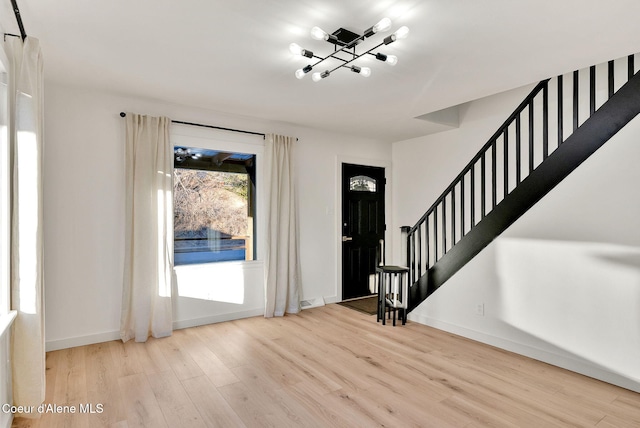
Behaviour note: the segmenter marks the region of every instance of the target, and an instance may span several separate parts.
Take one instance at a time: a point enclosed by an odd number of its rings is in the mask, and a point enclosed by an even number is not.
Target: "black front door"
[[[379,250],[380,240],[384,239],[385,223],[385,168],[342,163],[342,300],[372,295],[375,291],[371,286],[376,264],[376,255]]]

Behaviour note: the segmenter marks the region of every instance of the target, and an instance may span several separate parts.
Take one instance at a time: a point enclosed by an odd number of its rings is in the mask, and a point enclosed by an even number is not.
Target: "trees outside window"
[[[255,260],[255,155],[251,154],[221,152],[202,149],[177,147],[175,151],[174,166],[174,264],[178,265],[238,260]]]

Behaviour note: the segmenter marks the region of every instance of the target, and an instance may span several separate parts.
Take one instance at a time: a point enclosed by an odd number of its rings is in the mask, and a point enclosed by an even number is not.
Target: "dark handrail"
[[[406,227],[406,248],[407,264],[410,268],[411,285],[415,282],[446,254],[508,196],[543,162],[584,122],[584,116],[591,117],[597,109],[598,94],[596,77],[597,67],[588,67],[587,79],[579,85],[580,73],[575,71],[566,77],[574,81],[566,83],[568,92],[565,96],[563,75],[555,77],[557,92],[550,95],[557,96],[557,115],[549,115],[549,84],[553,79],[546,79],[539,82],[438,197],[413,227]],[[609,100],[614,94],[615,61],[608,61],[606,69],[606,91]],[[627,58],[627,81],[635,75],[634,56],[630,54]],[[550,149],[550,121],[557,127],[557,144]],[[584,111],[578,109],[584,93],[588,108]],[[497,154],[500,149],[503,157],[501,166],[497,165]],[[510,129],[515,132],[515,140],[509,137]],[[498,186],[498,177],[502,178],[502,186]],[[515,153],[508,147],[515,145]],[[490,171],[486,163],[491,163]],[[524,120],[528,129],[524,129]],[[528,158],[522,158],[528,152]],[[479,202],[479,214],[476,206]],[[566,106],[570,111],[564,112]]]
[[[451,183],[432,205],[410,230],[410,234],[414,232],[443,200],[450,194],[452,190],[471,169],[474,164],[491,148],[494,142],[516,118],[519,115],[528,107],[530,103],[535,97],[548,83],[550,79],[546,79],[538,83],[524,100],[514,111],[498,130],[492,136],[488,141],[478,152],[472,159],[463,169],[461,173],[457,175]]]

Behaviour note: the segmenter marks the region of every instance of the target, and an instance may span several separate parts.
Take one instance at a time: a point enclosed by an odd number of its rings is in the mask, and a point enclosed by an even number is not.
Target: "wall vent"
[[[326,305],[325,304],[323,297],[319,297],[314,299],[302,300],[300,303],[301,309],[308,309],[318,307]]]

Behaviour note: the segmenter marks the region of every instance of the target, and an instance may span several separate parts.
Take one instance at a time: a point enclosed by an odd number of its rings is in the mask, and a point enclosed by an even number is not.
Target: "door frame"
[[[392,197],[392,177],[391,162],[386,160],[365,159],[351,156],[337,156],[335,166],[335,200],[334,239],[336,251],[335,270],[335,298],[337,302],[342,301],[342,219],[342,163],[356,164],[366,166],[381,167],[385,169],[386,188],[385,189],[385,220],[387,227],[385,233],[385,253],[388,261],[390,254],[389,249],[393,248],[393,219],[391,207]]]

